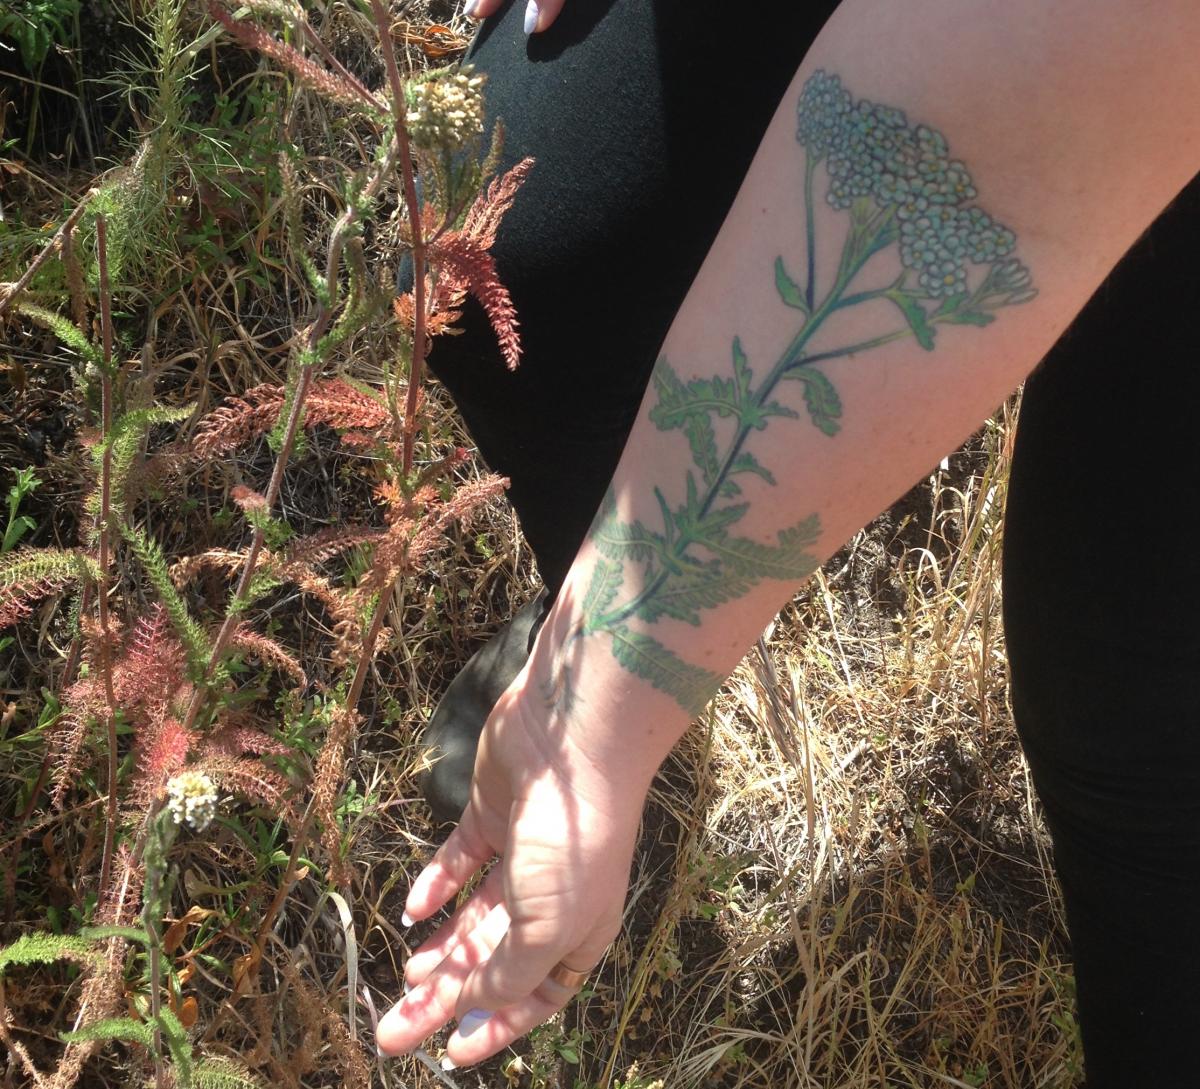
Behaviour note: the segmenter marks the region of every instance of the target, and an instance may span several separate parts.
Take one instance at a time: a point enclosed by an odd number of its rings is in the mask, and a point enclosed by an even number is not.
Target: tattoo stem
[[[885,221],[868,223],[866,231],[853,226],[844,248],[837,280],[817,310],[812,312],[762,383],[754,396],[755,408],[763,408],[780,380],[789,372],[822,359],[845,355],[907,335],[907,331],[809,358],[804,357],[805,347],[829,315],[839,308],[847,288],[874,251],[874,236],[887,225]],[[592,631],[608,629],[625,621],[659,590],[670,574],[668,569],[659,571],[630,601],[598,619],[591,627]],[[707,514],[718,497],[730,470],[754,426],[741,422],[731,445],[706,493],[700,508],[701,517]],[[686,534],[674,541],[671,551],[673,560],[682,561],[686,550],[692,542]],[[806,185],[806,198],[810,195]],[[809,288],[813,282],[810,274]]]
[[[809,314],[813,311],[815,290],[815,216],[813,202],[813,182],[816,163],[814,156],[808,155],[806,160],[804,198],[805,196],[807,268],[805,299]]]

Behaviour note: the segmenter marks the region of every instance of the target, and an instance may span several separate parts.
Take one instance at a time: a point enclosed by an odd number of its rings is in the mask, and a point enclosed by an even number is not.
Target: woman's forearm
[[[817,565],[971,431],[1041,358],[1127,247],[1189,178],[1200,160],[1200,86],[1182,42],[1197,40],[1200,22],[1189,4],[1165,4],[1149,26],[1134,3],[875,2],[850,0],[821,34],[785,97],[730,215],[671,330],[612,487],[538,642],[529,672],[556,739],[602,768],[619,768],[639,788],[782,603]]]

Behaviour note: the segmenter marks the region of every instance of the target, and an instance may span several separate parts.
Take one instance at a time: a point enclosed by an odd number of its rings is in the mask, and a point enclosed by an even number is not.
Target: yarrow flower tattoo
[[[774,396],[781,381],[799,381],[808,418],[830,438],[840,430],[843,407],[835,385],[818,365],[910,337],[925,350],[933,350],[939,325],[986,326],[1000,308],[1027,302],[1037,295],[1028,269],[1014,255],[1016,235],[974,203],[978,191],[964,163],[951,158],[944,135],[923,124],[911,125],[903,111],[851,97],[837,76],[818,70],[806,82],[800,95],[796,136],[805,154],[806,269],[802,285],[793,279],[782,256],[775,258],[774,282],[782,303],[798,312],[802,325],[774,365],[758,383],[738,337],[733,340],[731,373],[685,382],[664,358],[658,361],[653,380],[658,399],[649,416],[660,431],[680,430],[689,444],[693,463],[683,483],[684,502],[672,506],[657,486],[654,491],[663,526],[620,520],[611,491],[602,506],[589,538],[599,551],[574,638],[607,634],[619,664],[671,696],[689,712],[698,712],[721,684],[722,677],[685,661],[643,629],[665,617],[699,626],[702,612],[740,597],[765,578],[796,583],[817,568],[812,549],[821,531],[817,513],[781,531],[770,545],[732,532],[749,508],[741,482],[748,476],[774,486],[776,476],[747,448],[751,436],[778,418],[799,418],[800,412]],[[893,305],[904,323],[858,343],[826,347],[816,342],[829,316],[840,310],[880,300]],[[841,257],[822,295],[817,288],[814,191],[821,168],[828,183],[826,202],[850,219]],[[872,258],[896,246],[901,273],[889,282],[857,284],[872,275]],[[561,667],[549,699],[569,698],[569,684]],[[627,573],[640,569],[636,592],[620,601]],[[718,421],[732,421],[722,428],[728,441],[718,446]]]

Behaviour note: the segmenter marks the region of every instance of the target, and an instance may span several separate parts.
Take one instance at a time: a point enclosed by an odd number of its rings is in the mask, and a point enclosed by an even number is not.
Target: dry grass
[[[1041,827],[1008,709],[999,591],[1001,516],[1016,409],[1009,406],[983,433],[847,547],[789,606],[662,771],[648,806],[623,933],[588,993],[514,1055],[454,1075],[455,1086],[677,1087],[1074,1087],[1081,1083],[1063,921]],[[387,623],[396,635],[380,659],[351,762],[353,788],[343,812],[353,884],[347,896],[331,893],[315,866],[295,885],[265,943],[254,942],[257,921],[278,890],[285,839],[254,842],[244,830],[184,845],[174,917],[191,919],[180,952],[197,954],[188,992],[198,1000],[197,1037],[211,1053],[237,1055],[279,1086],[370,1084],[427,1089],[446,1082],[422,1058],[368,1065],[372,1008],[390,1004],[412,940],[397,928],[404,891],[439,839],[416,788],[419,729],[457,668],[535,588],[531,561],[508,507],[496,502],[428,576],[400,588]],[[279,379],[293,322],[305,311],[300,279],[286,254],[266,290],[229,262],[202,270],[147,327],[143,363],[179,403],[199,396],[207,409],[224,393]],[[82,484],[68,375],[36,336],[14,336],[5,356],[0,467],[42,459],[43,488],[33,502],[44,540],[70,540]],[[18,926],[43,925],[46,902],[66,917],[97,849],[92,801],[53,819],[34,815],[16,896]],[[351,458],[318,437],[287,481],[281,512],[301,530],[362,515],[368,491]],[[59,633],[49,617],[22,632],[0,674],[0,709],[26,728],[36,720],[45,663],[58,661]],[[263,453],[192,481],[192,502],[165,515],[162,534],[185,552],[207,544],[230,482],[262,476]],[[13,743],[9,728],[0,788],[5,813],[19,812],[42,759],[34,733]],[[9,1008],[45,1022],[70,1010],[74,992],[61,973],[7,989]],[[332,20],[339,51],[356,70],[370,68],[352,6],[335,6]],[[320,646],[320,622],[284,596],[271,609],[303,648]],[[470,33],[444,2],[420,0],[404,16],[416,27],[437,21]],[[28,172],[22,197],[52,214],[61,189]],[[122,1056],[85,1074],[87,1086],[127,1083]],[[340,134],[314,109],[306,132],[335,156]],[[358,345],[346,368],[367,379],[379,373],[371,344]],[[40,1063],[59,1046],[51,1030],[22,1036]],[[433,432],[454,439],[452,409],[435,393]]]
[[[1016,411],[1015,404],[851,544],[792,602],[666,766],[650,799],[625,928],[590,993],[521,1058],[454,1075],[459,1086],[513,1085],[597,1087],[620,1084],[633,1063],[647,1086],[656,1078],[671,1087],[1032,1087],[1082,1084],[1064,925],[1041,823],[1008,708],[999,583],[1002,513]],[[398,832],[420,858],[427,842],[419,819]],[[395,1084],[436,1084],[414,1064]],[[579,1065],[561,1062],[561,1051],[582,1034]],[[417,809],[398,797],[396,808],[417,817]]]

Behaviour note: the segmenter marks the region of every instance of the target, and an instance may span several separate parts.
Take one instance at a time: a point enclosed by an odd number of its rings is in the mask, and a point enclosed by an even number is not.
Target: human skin
[[[565,0],[527,0],[524,19],[525,33],[530,34],[544,32],[553,24],[565,5]],[[468,0],[464,5],[464,14],[473,19],[481,20],[497,12],[503,5],[503,0]]]
[[[581,550],[525,668],[490,717],[481,742],[470,803],[461,823],[409,890],[407,912],[418,921],[432,916],[497,855],[501,860],[468,901],[408,961],[405,981],[415,989],[381,1021],[377,1041],[388,1054],[411,1050],[450,1020],[476,1009],[491,1014],[468,1035],[452,1034],[446,1053],[454,1064],[478,1063],[559,1010],[573,993],[546,977],[556,963],[591,969],[618,931],[640,813],[654,772],[707,698],[809,571],[971,432],[1039,361],[1118,259],[1200,166],[1200,8],[1191,0],[1161,2],[930,0],[847,0],[819,36],[785,95],[732,210],[674,323],[598,524]],[[941,133],[979,192],[962,204],[981,207],[1015,236],[998,261],[1019,260],[1030,275],[994,305],[970,310],[958,294],[929,294],[918,278],[932,266],[903,264],[899,221],[874,197],[847,209],[828,204],[830,160],[797,140],[797,105],[816,72],[836,77],[852,97],[904,111],[906,125]],[[879,246],[835,297],[856,219],[876,214]],[[812,334],[793,361],[810,372],[766,386],[807,327]],[[996,263],[961,258],[970,295]],[[703,409],[702,383],[718,379],[726,392]],[[742,452],[758,465],[731,474],[738,492],[721,491]],[[811,164],[814,200],[806,201],[806,174]],[[882,340],[851,355],[838,349]]]

